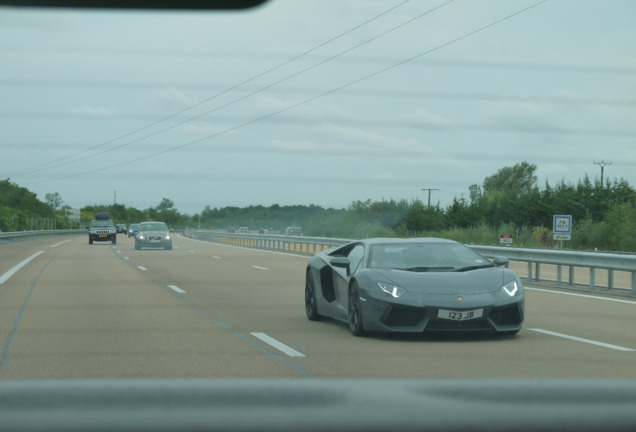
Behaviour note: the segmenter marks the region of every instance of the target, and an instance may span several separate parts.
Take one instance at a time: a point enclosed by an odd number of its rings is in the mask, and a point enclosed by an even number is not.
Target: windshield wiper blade
[[[408,268],[399,269],[401,270],[417,272],[439,271],[447,271],[452,270],[455,268],[453,267],[412,267]]]
[[[496,266],[492,263],[487,263],[489,264],[476,265],[458,268],[459,269],[455,269],[456,272],[461,272],[470,271],[478,269],[495,267]]]

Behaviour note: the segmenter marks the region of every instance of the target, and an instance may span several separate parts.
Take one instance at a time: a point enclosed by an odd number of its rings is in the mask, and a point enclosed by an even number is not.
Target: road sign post
[[[572,215],[554,215],[553,222],[553,240],[560,240],[560,248],[563,249],[563,240],[571,240],[572,219]]]
[[[513,242],[513,235],[509,234],[503,234],[501,235],[500,236],[500,244],[512,244]]]

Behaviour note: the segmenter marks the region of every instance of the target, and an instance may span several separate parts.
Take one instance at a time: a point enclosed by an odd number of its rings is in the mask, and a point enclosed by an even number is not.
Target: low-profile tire
[[[139,250],[141,249],[140,244],[139,246],[136,242],[134,248],[136,249],[134,250]]]
[[[305,294],[305,307],[307,318],[312,321],[320,320],[321,317],[318,313],[316,299],[315,285],[311,269],[307,269],[306,275]]]
[[[348,319],[350,331],[355,336],[364,336],[366,332],[363,325],[362,312],[358,286],[356,282],[353,282],[349,289]]]
[[[117,244],[117,240],[116,237],[113,237],[112,240],[112,244],[115,245]]]
[[[170,246],[167,246],[163,249],[168,250],[172,250],[172,245],[168,245]]]
[[[91,238],[89,238],[89,244],[92,245],[93,243],[93,239]]]

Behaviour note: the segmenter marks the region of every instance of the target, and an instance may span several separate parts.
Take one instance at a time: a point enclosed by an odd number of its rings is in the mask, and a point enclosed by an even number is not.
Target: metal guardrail
[[[204,230],[186,230],[185,235],[189,237],[202,240],[247,247],[276,250],[282,252],[297,253],[311,255],[324,250],[342,245],[352,241],[349,239],[340,239],[298,236],[260,234],[256,235],[248,234],[229,233],[216,231]]]
[[[568,267],[568,285],[574,285],[574,267],[589,268],[589,287],[593,289],[595,285],[596,269],[608,270],[608,289],[614,289],[614,271],[623,271],[631,273],[631,293],[636,295],[636,255],[628,254],[557,250],[549,249],[528,249],[511,247],[466,245],[489,259],[495,256],[504,256],[513,261],[526,262],[528,267],[528,280],[540,281],[541,264],[557,265],[557,285],[563,284],[563,266]],[[185,235],[202,240],[241,246],[274,250],[311,255],[323,250],[345,244],[354,240],[296,236],[237,234],[204,230],[186,230]]]
[[[41,237],[47,237],[61,235],[78,234],[82,234],[86,235],[87,231],[84,229],[75,229],[71,230],[50,230],[30,231],[14,232],[0,233],[0,244],[4,244],[13,242],[20,241],[28,240]]]
[[[547,249],[530,249],[507,247],[468,245],[473,249],[485,256],[491,258],[496,255],[506,256],[509,260],[526,262],[528,267],[528,280],[540,281],[541,264],[557,265],[557,284],[561,285],[563,281],[563,266],[568,266],[568,285],[574,285],[574,267],[580,267],[589,268],[589,287],[593,289],[595,285],[595,274],[597,269],[603,269],[608,271],[608,289],[614,289],[614,271],[623,271],[631,273],[631,293],[636,295],[636,255],[630,254],[559,250]]]

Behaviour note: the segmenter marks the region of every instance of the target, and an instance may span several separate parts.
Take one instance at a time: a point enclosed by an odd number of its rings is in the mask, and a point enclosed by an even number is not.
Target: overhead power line
[[[206,137],[175,146],[141,157],[116,164],[94,169],[86,172],[80,172],[56,178],[53,180],[58,180],[80,176],[98,171],[106,170],[118,166],[127,165],[154,157],[214,138],[237,130],[241,128],[275,116],[311,102],[327,95],[335,93],[343,89],[359,83],[393,69],[414,60],[451,45],[465,39],[530,10],[548,1],[549,0],[542,0],[538,2],[517,11],[447,42],[391,65],[332,89],[281,109],[245,122]]]
[[[199,102],[153,122],[112,139],[74,154],[62,157],[55,160],[13,173],[14,175],[26,172],[32,172],[51,168],[61,166],[101,154],[102,152],[77,159],[73,159],[72,161],[55,165],[56,163],[79,156],[133,135],[166,121],[215,99],[246,84],[266,75],[309,54],[330,43],[374,21],[409,2],[411,0],[406,0],[387,9],[362,23],[303,52],[284,62],[257,74],[216,94]],[[106,150],[111,151],[153,136],[173,128],[186,122],[183,122],[160,131]],[[201,117],[202,116],[194,116],[191,120]],[[226,104],[220,108],[224,107],[230,104]],[[447,4],[454,0],[449,0]]]

